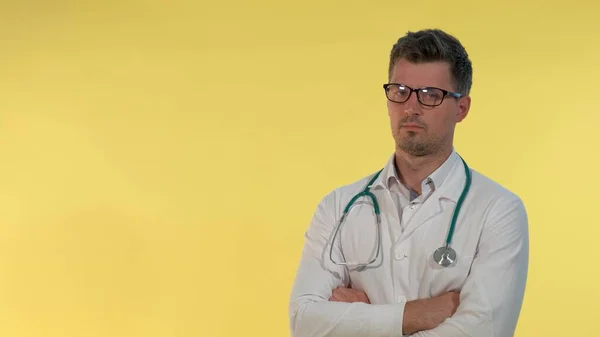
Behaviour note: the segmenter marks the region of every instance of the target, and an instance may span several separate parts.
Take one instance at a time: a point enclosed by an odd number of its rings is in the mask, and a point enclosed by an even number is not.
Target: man
[[[528,269],[529,240],[527,215],[521,198],[468,166],[453,146],[455,126],[468,115],[471,102],[472,67],[467,52],[456,38],[440,30],[434,29],[408,33],[393,46],[389,66],[389,83],[384,86],[395,152],[381,170],[351,184],[336,189],[323,198],[306,233],[305,244],[292,293],[289,311],[292,334],[296,337],[380,337],[400,336],[439,337],[508,337],[514,335],[523,300]],[[373,200],[367,193],[357,198],[344,219],[344,224],[336,230],[345,208],[354,196],[367,189],[374,196],[380,212],[380,226],[376,226]]]

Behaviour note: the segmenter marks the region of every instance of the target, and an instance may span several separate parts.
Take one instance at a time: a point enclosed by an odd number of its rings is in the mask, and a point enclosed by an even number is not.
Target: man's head
[[[470,99],[469,95],[472,83],[472,66],[466,50],[456,38],[440,30],[423,30],[416,32],[410,32],[398,40],[391,51],[388,75],[390,84],[385,87],[392,131],[397,148],[413,156],[427,156],[446,151],[452,148],[455,125],[465,118],[470,108]],[[416,92],[410,92],[410,89],[429,88]]]

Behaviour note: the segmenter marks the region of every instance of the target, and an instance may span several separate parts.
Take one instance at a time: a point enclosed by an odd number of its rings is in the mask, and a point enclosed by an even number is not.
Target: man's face
[[[458,99],[448,96],[444,97],[443,101],[440,105],[433,107],[422,105],[417,98],[417,93],[413,92],[408,101],[401,103],[387,101],[388,109],[393,136],[395,140],[397,148],[413,156],[425,156],[435,154],[443,150],[447,150],[452,147],[455,124],[466,118],[470,105],[470,97],[465,97]],[[399,83],[414,89],[424,87],[434,87],[455,92],[449,64],[444,62],[421,63],[417,64],[401,59],[395,63],[390,79],[390,83]]]

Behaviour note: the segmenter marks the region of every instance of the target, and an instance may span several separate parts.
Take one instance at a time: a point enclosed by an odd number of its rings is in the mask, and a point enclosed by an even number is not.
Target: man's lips
[[[407,124],[402,124],[401,127],[405,128],[409,128],[413,129],[417,128],[419,129],[423,129],[423,127],[417,124],[409,123],[405,123]]]

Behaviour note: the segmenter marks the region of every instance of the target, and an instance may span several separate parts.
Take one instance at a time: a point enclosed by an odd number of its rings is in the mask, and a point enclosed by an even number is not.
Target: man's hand
[[[348,303],[361,302],[365,303],[370,304],[370,302],[365,292],[358,290],[350,288],[343,287],[339,287],[334,289],[330,301],[344,302]]]
[[[408,335],[418,331],[433,329],[455,313],[459,305],[461,295],[457,292],[449,292],[436,297],[425,299],[421,299],[407,302],[404,313],[403,334]]]

